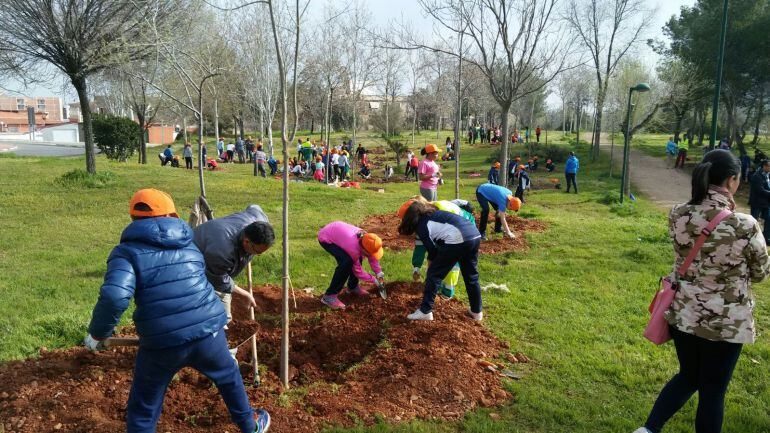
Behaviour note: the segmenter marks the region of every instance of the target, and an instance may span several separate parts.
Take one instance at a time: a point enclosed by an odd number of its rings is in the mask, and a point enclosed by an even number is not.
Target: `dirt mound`
[[[511,396],[503,389],[500,371],[485,360],[494,360],[495,364],[513,362],[506,344],[498,340],[482,325],[463,317],[466,307],[457,301],[438,301],[435,322],[411,323],[404,317],[419,304],[421,287],[412,283],[390,283],[388,301],[372,296],[363,300],[342,294],[341,299],[349,305],[345,311],[332,312],[322,308],[318,299],[302,291],[296,292],[298,308],[292,309],[290,370],[292,389],[281,395],[281,387],[277,378],[280,337],[280,320],[272,313],[280,309],[281,301],[276,287],[261,287],[255,290],[259,305],[258,325],[244,328],[257,331],[260,363],[263,372],[260,387],[247,386],[251,405],[268,409],[273,417],[273,430],[277,432],[315,432],[327,425],[352,425],[358,422],[369,424],[379,419],[396,422],[422,417],[456,419],[475,407],[500,404]],[[131,383],[135,348],[120,348],[92,354],[82,347],[52,352],[41,350],[40,358],[8,363],[0,367],[0,420],[6,432],[66,431],[71,432],[111,432],[124,430],[125,406]],[[181,433],[235,431],[220,397],[208,379],[189,369],[184,369],[171,381],[157,431]],[[250,344],[240,347],[238,356],[245,383],[253,383],[250,367]],[[235,315],[238,321],[245,310],[236,308]]]
[[[490,214],[488,229],[489,240],[482,242],[479,253],[486,254],[525,250],[530,247],[523,234],[527,232],[544,232],[548,226],[540,221],[532,219],[526,219],[513,215],[505,215],[509,226],[518,237],[512,240],[489,233],[494,229],[494,216]],[[383,241],[383,246],[393,251],[410,250],[414,248],[414,238],[399,235],[397,229],[400,221],[395,213],[390,214],[368,216],[361,225],[363,229],[379,235]],[[480,218],[478,213],[475,218]]]

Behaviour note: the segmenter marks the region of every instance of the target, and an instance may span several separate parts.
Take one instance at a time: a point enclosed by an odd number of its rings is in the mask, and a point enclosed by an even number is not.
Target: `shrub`
[[[93,121],[93,129],[95,142],[100,150],[110,159],[124,162],[133,155],[138,148],[141,131],[139,125],[128,118],[109,115],[95,115]]]
[[[519,155],[525,163],[531,156],[538,156],[541,164],[544,164],[547,159],[551,159],[557,164],[565,162],[569,155],[570,149],[563,146],[549,144],[549,145],[533,143],[529,145],[529,151],[527,148],[510,150],[510,157],[514,158]],[[502,151],[500,148],[498,151],[493,153],[485,162],[490,163],[497,161],[502,161]]]
[[[55,180],[57,183],[64,186],[71,187],[102,188],[113,185],[117,179],[115,175],[111,172],[105,171],[101,171],[94,174],[91,174],[84,170],[81,169],[77,169],[66,173]]]

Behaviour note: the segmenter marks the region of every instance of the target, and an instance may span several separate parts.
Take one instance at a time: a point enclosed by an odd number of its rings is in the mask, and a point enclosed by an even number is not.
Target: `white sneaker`
[[[483,311],[478,313],[475,313],[473,312],[469,309],[466,313],[471,319],[477,321],[481,321],[483,318]]]
[[[238,349],[237,347],[235,348],[229,349],[230,354],[233,359],[236,363],[238,362],[236,357]]]
[[[432,311],[428,313],[424,313],[417,309],[416,311],[412,313],[407,316],[407,319],[412,320],[430,321],[434,320]]]
[[[632,433],[652,433],[649,430],[644,427],[641,427],[639,428]]]
[[[414,267],[413,271],[413,275],[412,277],[414,282],[420,281],[421,277],[421,272],[420,268]]]

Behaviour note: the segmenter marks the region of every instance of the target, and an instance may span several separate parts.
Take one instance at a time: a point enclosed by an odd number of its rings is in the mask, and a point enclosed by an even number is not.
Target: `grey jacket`
[[[259,221],[269,222],[267,216],[258,205],[249,205],[245,211],[209,221],[194,229],[194,242],[203,254],[205,262],[207,279],[218,292],[231,293],[235,284],[233,280],[246,266],[253,257],[242,248],[243,230],[252,223]]]

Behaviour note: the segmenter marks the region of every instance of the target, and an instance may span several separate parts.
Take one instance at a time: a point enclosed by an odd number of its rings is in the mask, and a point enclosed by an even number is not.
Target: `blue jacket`
[[[770,207],[770,183],[768,180],[768,176],[760,166],[759,166],[751,177],[750,182],[749,204],[753,208],[761,209]]]
[[[678,149],[677,145],[674,141],[670,140],[669,140],[666,145],[666,152],[671,155],[677,155],[678,151]]]
[[[149,218],[132,222],[122,233],[120,244],[113,249],[107,261],[107,270],[97,303],[94,308],[88,332],[97,339],[109,338],[132,297],[136,306],[133,316],[141,347],[152,349],[161,349],[176,346],[205,337],[222,329],[228,320],[221,302],[206,279],[203,255],[193,243],[193,231],[183,220],[176,218]]]
[[[499,170],[493,167],[489,169],[488,178],[488,182],[495,185],[499,184]]]
[[[165,157],[170,158],[173,156],[173,152],[170,147],[169,149],[168,146],[164,151],[163,153]]]
[[[577,173],[579,169],[579,162],[578,158],[574,156],[570,156],[567,160],[565,164],[565,173]]]
[[[439,247],[445,245],[458,245],[464,242],[480,238],[481,236],[475,224],[462,216],[452,213],[439,210],[427,216],[422,217],[418,223],[416,230],[417,237],[421,240],[426,249],[429,260],[434,260],[439,251]]]

